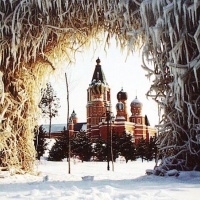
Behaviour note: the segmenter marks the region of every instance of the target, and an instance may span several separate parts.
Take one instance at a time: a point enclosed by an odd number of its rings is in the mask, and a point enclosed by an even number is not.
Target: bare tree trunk
[[[48,109],[50,109],[49,122],[49,140],[51,137],[51,125],[52,121],[51,112],[51,108]]]
[[[113,134],[112,128],[112,124],[110,124],[110,128],[111,138],[111,153],[112,167],[112,171],[114,171],[114,163],[113,150],[113,146],[112,142],[113,142],[112,138]]]
[[[71,170],[70,162],[71,150],[70,137],[69,128],[68,123],[69,125],[69,92],[68,83],[67,74],[65,73],[66,84],[67,92],[67,123],[68,137],[69,135],[68,140],[68,174],[70,174]]]

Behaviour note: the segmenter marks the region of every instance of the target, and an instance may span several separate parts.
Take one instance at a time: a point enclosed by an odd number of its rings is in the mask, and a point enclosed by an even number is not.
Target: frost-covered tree
[[[60,106],[60,99],[57,97],[55,92],[51,84],[52,83],[47,83],[46,86],[46,88],[42,88],[41,93],[42,93],[42,97],[40,102],[39,104],[39,108],[41,108],[43,116],[49,119],[49,137],[50,139],[51,131],[52,118],[58,115],[58,109]]]
[[[148,76],[153,75],[154,80],[147,95],[151,97],[158,103],[161,114],[161,120],[159,126],[159,133],[158,140],[160,152],[163,156],[163,161],[161,165],[165,170],[176,168],[180,170],[191,170],[193,169],[200,170],[200,148],[198,138],[200,131],[200,71],[200,26],[199,22],[200,18],[200,1],[177,0],[171,1],[164,0],[160,1],[153,0],[151,1],[143,1],[140,5],[140,9],[142,24],[145,34],[145,44],[143,50],[143,58],[146,57],[147,61],[151,62],[153,67],[149,67],[149,63],[143,62],[143,68],[148,72]]]

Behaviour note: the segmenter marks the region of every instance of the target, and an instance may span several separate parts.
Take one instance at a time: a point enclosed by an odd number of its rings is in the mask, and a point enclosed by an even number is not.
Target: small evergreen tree
[[[42,125],[40,126],[36,126],[34,129],[34,143],[35,149],[37,153],[36,155],[36,159],[39,159],[40,161],[40,158],[44,153],[47,148],[47,144],[48,144],[46,141],[45,136],[46,132]]]
[[[60,107],[60,103],[59,98],[57,98],[56,94],[53,88],[50,83],[47,83],[45,88],[42,89],[41,92],[42,97],[40,102],[39,105],[39,109],[40,107],[42,111],[42,115],[47,118],[49,118],[49,137],[50,139],[51,128],[52,118],[58,115],[58,108]]]
[[[103,139],[99,138],[95,141],[94,149],[94,153],[93,156],[94,156],[98,159],[97,160],[101,161],[105,161],[106,159],[107,154],[106,143]]]
[[[136,151],[135,146],[133,142],[133,136],[130,134],[126,133],[126,131],[124,131],[122,135],[120,137],[120,144],[119,146],[121,155],[125,157],[126,162],[127,164],[128,160],[135,160],[136,158]]]
[[[72,143],[74,143],[71,146],[72,153],[77,156],[79,156],[83,163],[84,160],[85,161],[89,161],[92,155],[92,144],[89,137],[84,133],[80,133],[73,139]]]
[[[141,158],[142,159],[142,163],[144,159],[145,159],[146,149],[146,140],[144,138],[140,138],[138,143],[136,147],[136,156],[137,158]]]
[[[68,132],[64,130],[63,133],[62,137],[56,139],[56,141],[52,147],[49,153],[49,155],[48,160],[51,161],[62,161],[62,159],[67,158],[68,158],[68,147],[69,141]]]
[[[79,156],[79,144],[80,146],[79,141],[79,134],[76,134],[78,135],[73,135],[75,136],[71,137],[70,141],[71,147],[71,155],[72,157],[75,156],[73,157]]]
[[[137,148],[137,158],[141,158],[143,163],[143,161],[144,159],[148,161],[152,161],[150,160],[156,159],[157,155],[157,150],[156,137],[150,137],[149,141],[146,141],[146,140],[142,138],[140,139],[138,144],[137,145],[136,150]]]
[[[148,161],[150,161],[156,158],[157,150],[156,142],[155,137],[150,137],[150,138],[149,142],[146,143],[147,147],[146,146],[146,151],[145,155],[146,154],[145,156]]]

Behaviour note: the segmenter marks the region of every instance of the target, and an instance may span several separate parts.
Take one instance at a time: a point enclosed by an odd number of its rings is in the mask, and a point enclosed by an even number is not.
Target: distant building
[[[52,124],[51,127],[51,131],[50,138],[58,138],[62,136],[63,134],[64,127],[65,128],[68,126],[65,124]],[[45,137],[48,138],[49,138],[49,125],[43,125],[43,129],[44,128],[46,132]]]
[[[129,116],[127,111],[128,107],[127,102],[128,96],[126,92],[124,92],[122,88],[117,94],[116,115],[115,117],[110,114],[112,114],[111,95],[111,90],[106,80],[105,75],[100,64],[100,60],[99,57],[96,61],[96,64],[92,79],[87,90],[87,107],[86,105],[87,113],[87,122],[79,123],[77,115],[74,110],[71,115],[69,121],[69,125],[68,129],[71,136],[79,133],[88,134],[92,140],[100,137],[106,140],[109,132],[110,135],[111,131],[120,135],[124,132],[132,134],[135,142],[137,143],[140,138],[144,138],[148,141],[151,136],[155,136],[156,132],[155,127],[150,126],[149,121],[147,115],[143,116],[142,111],[143,104],[138,100],[137,95],[130,105],[131,116]],[[62,136],[64,128],[68,128],[66,124],[52,124],[51,138],[56,138]],[[48,125],[44,125],[44,129],[48,130]],[[109,116],[110,120],[107,120]],[[111,122],[111,118],[114,120]]]
[[[86,134],[87,128],[87,123],[85,122],[78,122],[78,119],[76,115],[75,111],[73,111],[70,117],[69,127],[70,133],[70,135],[75,135],[80,132]],[[51,138],[57,138],[62,137],[64,133],[64,129],[67,129],[67,124],[52,124],[51,133],[50,139]],[[46,137],[49,138],[49,132],[48,134],[49,126],[49,125],[43,125],[44,128],[46,132]]]
[[[69,132],[70,136],[76,135],[77,133],[81,133],[86,134],[87,132],[87,124],[86,122],[78,123],[78,119],[76,114],[74,110],[73,111],[70,117],[69,122]]]
[[[115,119],[112,123],[111,120],[108,120],[108,116],[111,119],[112,106],[111,105],[111,91],[109,86],[107,82],[100,63],[99,57],[96,61],[96,64],[92,79],[87,90],[87,107],[86,105],[87,113],[87,123],[82,123],[82,125],[78,123],[78,119],[74,110],[71,115],[69,123],[69,129],[70,135],[73,135],[80,131],[88,134],[93,140],[100,137],[106,140],[108,133],[112,132],[116,133],[121,134],[125,131],[128,133],[132,134],[136,144],[140,138],[144,138],[148,141],[151,136],[155,136],[156,132],[155,127],[151,127],[149,123],[148,117],[142,115],[142,108],[143,104],[139,101],[137,97],[131,102],[130,106],[131,116],[129,117],[127,110],[127,101],[128,97],[127,93],[122,90],[117,93],[117,98],[118,102],[116,105],[116,109],[117,113]],[[109,111],[106,111],[108,107]]]

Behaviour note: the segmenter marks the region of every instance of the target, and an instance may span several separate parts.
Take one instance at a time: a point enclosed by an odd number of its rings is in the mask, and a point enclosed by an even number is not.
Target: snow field
[[[142,163],[140,160],[126,163],[124,162],[118,162],[114,163],[114,173],[112,170],[112,165],[110,161],[110,165],[111,170],[107,171],[107,162],[78,162],[71,159],[71,174],[68,174],[68,162],[58,162],[42,161],[36,166],[36,170],[39,172],[39,176],[34,176],[29,174],[9,176],[8,174],[4,178],[0,178],[0,200],[13,199],[35,199],[84,200],[133,200],[137,199],[146,200],[195,200],[200,196],[200,172],[181,172],[179,177],[168,177],[170,176],[160,177],[152,175],[149,176],[145,175],[145,169],[153,169],[155,162],[146,162]],[[94,181],[83,181],[82,176],[94,176]],[[1,174],[6,172],[0,172]]]

